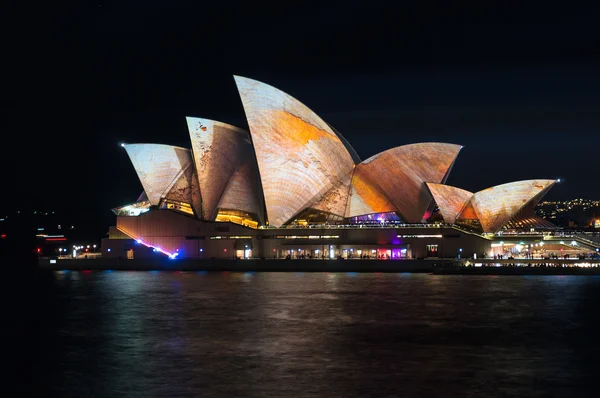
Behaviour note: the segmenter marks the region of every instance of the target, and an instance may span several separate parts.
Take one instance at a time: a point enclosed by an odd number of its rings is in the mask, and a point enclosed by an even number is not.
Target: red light
[[[4,239],[8,236],[5,234],[1,234],[1,238]]]
[[[41,248],[37,248],[37,253],[40,253],[41,252]]]
[[[224,252],[227,252],[227,249],[224,249]]]
[[[85,251],[88,252],[88,251],[87,247]]]
[[[276,249],[274,247],[273,252],[276,252]]]

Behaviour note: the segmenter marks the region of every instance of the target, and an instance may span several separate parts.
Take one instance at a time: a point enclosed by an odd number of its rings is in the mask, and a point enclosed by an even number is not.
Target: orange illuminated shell
[[[532,200],[537,197],[538,199],[550,189],[556,182],[556,180],[527,180],[504,184],[489,188],[475,193],[471,201],[484,231],[485,232],[494,233],[501,229],[504,225]]]
[[[346,214],[347,217],[353,217],[361,215],[397,211],[394,206],[385,196],[376,184],[372,183],[365,171],[365,164],[358,164],[355,169],[352,178],[352,184]]]
[[[453,144],[441,143],[418,143],[393,148],[380,153],[362,162],[357,168],[365,179],[378,188],[381,192],[400,214],[403,220],[415,223],[421,222],[426,211],[432,199],[425,182],[440,183],[444,182],[462,146]]]
[[[438,206],[443,218],[446,223],[451,224],[455,223],[457,216],[463,211],[462,217],[465,217],[465,207],[469,202],[473,195],[471,192],[451,186],[437,183],[432,183],[428,182],[427,185],[435,201]],[[470,219],[478,219],[473,209],[467,217]]]
[[[313,205],[326,208],[331,205],[336,213],[341,206],[324,204],[322,200],[331,190],[344,184],[354,167],[353,159],[340,139],[324,121],[302,103],[285,93],[271,86],[251,79],[234,76],[246,114],[258,165],[268,218],[270,226],[280,226],[285,224],[301,211]],[[342,188],[329,196],[340,202],[347,202],[347,195]]]
[[[479,220],[484,233],[495,233],[527,207],[532,212],[533,205],[555,184],[557,180],[528,180],[504,184],[482,190],[474,194],[470,192],[454,187],[441,184],[428,183],[427,185],[435,200],[441,212],[445,222],[452,224],[457,220]]]

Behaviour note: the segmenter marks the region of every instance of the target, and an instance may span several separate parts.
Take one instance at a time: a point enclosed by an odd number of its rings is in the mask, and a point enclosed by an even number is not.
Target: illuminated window
[[[426,257],[438,257],[438,245],[426,245],[426,250],[427,254]]]
[[[387,212],[385,213],[380,213],[370,214],[352,217],[349,222],[352,224],[371,224],[394,223],[399,223],[401,220],[395,212]]]
[[[191,205],[187,203],[170,200],[165,200],[161,203],[160,208],[163,209],[167,209],[176,211],[184,213],[190,215],[194,215],[193,209],[192,209]]]
[[[340,235],[325,235],[321,236],[313,235],[278,235],[274,237],[277,239],[338,239]]]
[[[213,240],[224,239],[250,239],[253,237],[249,236],[239,236],[227,235],[225,236],[212,236],[209,238]]]
[[[442,235],[397,235],[397,237],[402,238],[442,238]]]
[[[216,217],[215,221],[220,222],[230,222],[249,227],[254,229],[258,228],[258,218],[253,214],[241,211],[235,210],[230,210],[220,209]]]

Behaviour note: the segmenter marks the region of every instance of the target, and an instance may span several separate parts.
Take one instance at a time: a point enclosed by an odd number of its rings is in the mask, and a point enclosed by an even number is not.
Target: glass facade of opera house
[[[271,86],[251,79],[234,76],[247,119],[249,131],[213,120],[187,117],[191,146],[186,148],[157,144],[123,144],[144,190],[136,202],[112,209],[118,218],[102,245],[103,256],[124,258],[154,256],[201,258],[363,258],[396,259],[450,257],[489,254],[498,250],[494,239],[500,234],[552,231],[556,226],[534,215],[534,207],[556,182],[552,179],[534,179],[495,186],[474,193],[444,184],[462,147],[454,144],[431,142],[411,144],[392,148],[362,161],[343,136],[298,100]]]

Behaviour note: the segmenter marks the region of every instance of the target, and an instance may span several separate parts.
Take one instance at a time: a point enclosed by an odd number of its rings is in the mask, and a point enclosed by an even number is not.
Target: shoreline
[[[174,260],[164,259],[95,259],[91,260],[71,259],[60,259],[51,264],[49,260],[39,260],[38,269],[55,270],[113,270],[136,271],[188,271],[269,272],[402,272],[429,273],[433,268],[433,262],[441,264],[441,261],[423,260],[404,260],[400,261],[382,260],[319,260],[253,259],[178,259]]]
[[[543,260],[530,260],[526,262],[512,260],[500,263],[496,260],[482,260],[482,266],[465,266],[463,262],[437,259],[391,260],[366,259],[362,260],[313,260],[259,259],[179,259],[173,260],[160,258],[150,259],[130,259],[99,258],[97,259],[38,259],[38,269],[56,271],[68,270],[73,271],[111,270],[134,271],[216,271],[239,272],[351,272],[374,273],[380,272],[395,273],[401,272],[416,273],[427,273],[437,275],[600,275],[600,261],[562,260],[556,264]],[[586,264],[586,266],[577,266],[577,264]],[[523,265],[514,266],[515,262]]]

